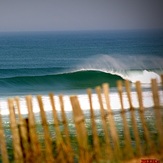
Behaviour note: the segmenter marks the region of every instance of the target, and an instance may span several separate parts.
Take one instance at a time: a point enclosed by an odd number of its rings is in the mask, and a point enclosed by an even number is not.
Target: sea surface
[[[163,74],[163,31],[80,31],[70,32],[63,32],[6,32],[0,33],[0,96],[1,114],[8,114],[6,99],[19,96],[23,106],[25,106],[24,97],[29,94],[33,96],[35,102],[36,104],[36,95],[41,94],[48,110],[50,110],[50,104],[48,104],[48,93],[52,92],[56,97],[62,93],[64,96],[64,100],[67,110],[71,110],[69,102],[69,95],[78,95],[79,99],[82,101],[83,109],[87,109],[90,107],[85,105],[88,101],[86,91],[87,87],[93,89],[97,86],[107,82],[110,87],[111,104],[113,109],[120,109],[119,101],[116,86],[116,81],[126,79],[130,81],[132,86],[137,81],[141,81],[143,88],[143,92],[145,97],[144,102],[147,107],[151,107],[153,105],[150,87],[151,78],[156,78],[159,84],[160,80],[159,74]],[[94,91],[93,93],[94,107],[98,109],[98,100]],[[135,106],[137,106],[136,98],[137,99],[136,93],[133,89],[132,95]],[[35,107],[35,112],[39,112],[39,108]],[[23,109],[22,113],[26,113],[25,109]],[[128,107],[127,101],[125,107]],[[58,101],[55,105],[59,105]],[[126,99],[125,94],[124,97]]]

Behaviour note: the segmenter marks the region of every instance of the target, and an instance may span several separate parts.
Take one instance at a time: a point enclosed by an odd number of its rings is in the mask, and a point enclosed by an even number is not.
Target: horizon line
[[[144,28],[140,29],[142,28],[138,29],[137,28],[133,29],[81,29],[77,30],[79,29],[75,30],[6,30],[6,31],[4,30],[0,31],[0,33],[31,33],[29,32],[33,33],[35,32],[36,34],[36,32],[40,33],[45,32],[100,32],[111,31],[115,32],[113,31],[163,31],[163,28],[153,28],[155,29]]]

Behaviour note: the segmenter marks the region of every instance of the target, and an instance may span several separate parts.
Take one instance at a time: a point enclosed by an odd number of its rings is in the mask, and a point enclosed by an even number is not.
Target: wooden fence
[[[61,108],[60,119],[56,108],[54,94],[48,94],[52,109],[53,119],[52,130],[50,129],[43,102],[42,96],[38,95],[37,98],[40,110],[41,123],[40,127],[42,132],[41,139],[38,133],[38,127],[33,110],[32,96],[26,96],[26,103],[28,111],[28,117],[23,117],[21,113],[20,101],[19,98],[8,99],[9,117],[10,122],[9,124],[9,128],[6,128],[3,122],[3,117],[0,113],[0,162],[6,163],[10,162],[21,163],[35,163],[46,162],[50,163],[54,162],[69,163],[73,163],[77,162],[81,163],[102,162],[100,163],[121,162],[138,162],[142,159],[148,158],[155,159],[159,161],[163,161],[163,110],[160,101],[159,88],[156,79],[151,79],[151,91],[152,91],[154,107],[149,110],[143,106],[142,88],[140,82],[135,82],[135,87],[137,94],[139,106],[139,109],[134,109],[132,102],[130,81],[117,81],[117,87],[121,108],[122,109],[118,113],[121,119],[121,123],[117,125],[116,118],[116,113],[114,113],[110,105],[109,88],[109,84],[104,84],[95,88],[100,108],[100,127],[98,126],[94,108],[93,109],[92,94],[92,90],[87,88],[87,92],[90,106],[89,114],[89,118],[85,116],[81,107],[77,96],[71,96],[70,100],[72,108],[72,114],[75,133],[72,134],[69,124],[69,120],[66,115],[64,103],[62,95],[58,96]],[[124,89],[127,95],[129,106],[128,110],[124,109],[123,95]],[[6,137],[6,130],[10,131],[10,145],[8,142],[8,137]],[[146,115],[146,111],[153,113],[150,120]],[[105,100],[105,106],[103,103],[103,96]],[[163,76],[161,76],[162,82],[163,80]],[[151,125],[154,126],[152,129]]]

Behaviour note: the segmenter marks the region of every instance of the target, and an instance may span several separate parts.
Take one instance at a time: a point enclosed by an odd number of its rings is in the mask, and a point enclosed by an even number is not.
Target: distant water
[[[61,93],[65,95],[75,94],[82,95],[84,99],[86,96],[86,88],[92,88],[105,82],[109,82],[111,89],[114,93],[116,89],[116,81],[119,80],[128,79],[133,83],[138,80],[139,80],[148,88],[151,78],[157,78],[158,82],[160,82],[159,75],[163,73],[163,31],[96,31],[92,32],[88,31],[83,32],[34,32],[0,33],[0,97],[3,99],[12,96],[18,96],[22,97],[28,94],[36,95],[37,94],[43,94],[45,98],[49,92],[53,92],[57,95]]]

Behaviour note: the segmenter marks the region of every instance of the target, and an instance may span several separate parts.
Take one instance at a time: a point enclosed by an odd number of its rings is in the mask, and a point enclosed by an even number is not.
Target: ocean
[[[140,81],[143,85],[143,92],[145,97],[144,102],[145,106],[149,107],[153,106],[150,88],[150,82],[151,78],[156,78],[159,84],[160,80],[159,74],[163,74],[163,31],[138,31],[85,31],[45,32],[0,32],[0,102],[1,114],[8,114],[7,103],[7,98],[12,98],[16,96],[19,96],[23,108],[22,113],[26,113],[24,97],[27,95],[32,95],[34,100],[35,105],[37,106],[36,95],[41,94],[46,105],[46,110],[51,110],[48,98],[48,93],[53,92],[56,98],[56,103],[59,111],[59,103],[57,98],[59,94],[64,94],[65,109],[70,110],[69,96],[73,95],[77,95],[81,101],[82,109],[89,109],[88,100],[86,89],[89,88],[93,89],[103,83],[109,83],[112,109],[120,109],[119,99],[117,94],[116,81],[128,79],[133,86],[136,81]],[[98,100],[94,91],[93,92],[94,107],[99,108]],[[136,108],[137,106],[137,98],[135,90],[132,90],[132,97]],[[125,107],[128,108],[127,97],[124,96],[126,103]],[[36,112],[39,112],[38,107],[34,107]]]

